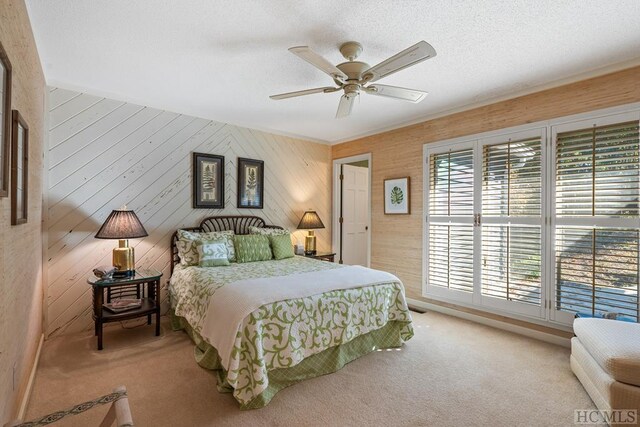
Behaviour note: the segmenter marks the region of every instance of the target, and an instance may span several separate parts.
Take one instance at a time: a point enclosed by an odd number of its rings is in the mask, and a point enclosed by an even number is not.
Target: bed
[[[177,230],[171,239],[172,257],[169,291],[173,329],[186,331],[195,344],[195,357],[198,365],[216,372],[219,392],[232,392],[241,409],[253,409],[265,406],[279,390],[303,380],[337,371],[350,362],[377,349],[400,347],[414,335],[402,283],[391,274],[361,267],[346,266],[299,256],[284,259],[230,264],[222,267],[181,266],[177,248],[178,236]],[[255,216],[220,216],[205,218],[198,227],[181,229],[198,233],[231,230],[237,235],[247,235],[250,227],[280,229]]]

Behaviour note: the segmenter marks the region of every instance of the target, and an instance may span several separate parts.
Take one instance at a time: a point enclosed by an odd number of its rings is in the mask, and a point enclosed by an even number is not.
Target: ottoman
[[[640,324],[595,318],[576,318],[573,325],[575,337],[571,341],[571,351],[570,362],[572,370],[580,381],[598,409],[603,411],[635,409],[640,417]]]

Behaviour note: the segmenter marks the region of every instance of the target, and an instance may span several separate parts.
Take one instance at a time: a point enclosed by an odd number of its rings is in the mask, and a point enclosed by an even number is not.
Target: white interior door
[[[369,172],[367,168],[347,165],[342,165],[343,178],[342,187],[342,260],[344,264],[367,266],[367,254],[369,234],[368,226],[369,220],[369,214],[368,210],[369,184],[368,180]]]

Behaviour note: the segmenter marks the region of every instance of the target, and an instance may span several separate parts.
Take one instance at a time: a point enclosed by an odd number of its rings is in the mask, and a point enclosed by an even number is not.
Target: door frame
[[[340,188],[340,165],[366,160],[368,161],[368,205],[367,209],[368,215],[367,225],[368,229],[367,238],[367,254],[366,261],[367,267],[370,267],[371,261],[371,225],[372,203],[372,156],[370,152],[363,154],[341,158],[333,160],[332,209],[332,252],[335,252],[339,260],[340,240],[340,225],[339,221],[340,215],[341,193]]]

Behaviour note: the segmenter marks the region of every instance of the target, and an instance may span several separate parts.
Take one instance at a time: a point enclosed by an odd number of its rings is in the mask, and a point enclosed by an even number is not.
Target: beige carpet
[[[374,352],[349,364],[339,372],[303,382],[281,391],[265,409],[240,411],[231,395],[217,393],[214,375],[195,364],[192,343],[184,333],[171,331],[165,319],[161,338],[153,336],[153,326],[145,326],[130,330],[111,328],[105,333],[105,349],[99,353],[95,348],[95,339],[89,335],[55,338],[45,343],[28,412],[28,420],[110,392],[116,385],[125,384],[128,390],[133,417],[137,426],[182,426],[305,425],[348,426],[367,425],[419,426],[572,426],[574,409],[591,409],[595,407],[569,368],[569,350],[564,348],[444,315],[432,312],[423,314],[414,313],[415,337],[400,350]],[[96,426],[107,408],[99,408],[78,416],[66,418],[59,426]]]

